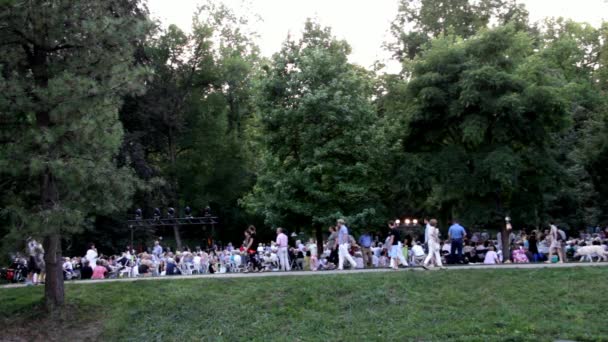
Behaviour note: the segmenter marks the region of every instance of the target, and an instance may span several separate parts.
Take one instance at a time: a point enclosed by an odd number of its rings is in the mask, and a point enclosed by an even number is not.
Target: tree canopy
[[[208,206],[221,218],[217,231],[152,229],[137,234],[134,248],[142,251],[156,238],[165,236],[164,244],[181,249],[240,241],[247,224],[257,224],[259,237],[270,238],[276,225],[315,236],[320,244],[324,228],[342,216],[356,230],[381,229],[389,218],[435,216],[443,223],[456,219],[470,227],[504,228],[503,217],[510,214],[516,227],[541,227],[550,219],[571,230],[608,223],[608,184],[605,173],[608,163],[608,23],[598,27],[558,17],[530,23],[526,7],[514,0],[402,0],[389,29],[393,39],[384,46],[402,66],[400,73],[388,74],[378,67],[371,71],[349,62],[351,47],[316,20],[307,20],[300,35],[289,35],[279,51],[272,56],[261,56],[250,16],[241,17],[224,4],[210,0],[198,7],[189,30],[152,21],[143,0],[72,1],[64,0],[0,0],[0,232],[4,256],[23,248],[27,236],[43,240],[46,251],[48,308],[60,306],[64,297],[59,259],[63,253],[83,255],[86,242],[97,242],[103,253],[115,253],[129,243],[124,223],[140,207],[149,218],[155,208],[176,207],[179,216],[186,205],[198,213]]]

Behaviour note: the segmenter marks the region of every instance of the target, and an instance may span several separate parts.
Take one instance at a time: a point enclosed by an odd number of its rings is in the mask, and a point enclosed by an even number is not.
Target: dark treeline
[[[603,179],[608,165],[608,43],[608,24],[597,27],[560,18],[532,23],[524,6],[511,0],[402,0],[390,29],[394,39],[384,45],[403,66],[398,74],[384,74],[380,64],[372,71],[348,62],[350,46],[316,21],[306,21],[301,37],[288,37],[279,51],[271,57],[260,56],[251,23],[220,3],[209,2],[194,13],[191,30],[184,32],[174,25],[164,29],[151,19],[143,0],[70,1],[66,0],[1,0],[0,7],[0,231],[4,253],[22,249],[27,235],[44,240],[47,268],[54,269],[58,255],[84,253],[86,243],[94,241],[103,252],[114,252],[129,244],[129,232],[124,223],[140,207],[149,218],[154,208],[175,207],[180,215],[187,204],[196,214],[208,205],[222,222],[216,229],[216,241],[240,243],[245,225],[255,223],[262,238],[272,238],[274,226],[318,236],[340,216],[356,231],[381,228],[386,218],[436,216],[444,226],[456,216],[467,227],[499,228],[508,214],[516,227],[538,226],[555,219],[568,231],[608,223],[608,183]],[[137,232],[140,245],[161,234],[174,246],[198,244],[211,232],[198,229]],[[53,298],[46,304],[61,303],[57,289]]]

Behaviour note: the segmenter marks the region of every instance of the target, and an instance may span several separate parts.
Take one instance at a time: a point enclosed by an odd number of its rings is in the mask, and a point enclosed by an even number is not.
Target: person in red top
[[[107,272],[107,269],[102,265],[102,261],[101,260],[97,260],[96,262],[97,266],[94,268],[92,277],[90,278],[93,279],[104,279]]]

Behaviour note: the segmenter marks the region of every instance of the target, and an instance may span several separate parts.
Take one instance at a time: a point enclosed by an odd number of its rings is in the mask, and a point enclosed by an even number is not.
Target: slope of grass
[[[41,332],[37,335],[49,339],[65,339],[65,326],[69,331],[79,330],[73,326],[96,327],[93,339],[126,341],[257,340],[287,341],[438,340],[486,341],[491,340],[520,340],[548,341],[556,339],[589,340],[608,340],[608,268],[591,268],[514,270],[477,270],[325,275],[302,277],[282,277],[219,279],[193,279],[169,281],[143,281],[67,286],[66,295],[71,314],[42,326],[50,333]],[[0,289],[0,323],[6,327],[27,325],[37,311],[43,288]],[[61,330],[64,338],[52,335]]]

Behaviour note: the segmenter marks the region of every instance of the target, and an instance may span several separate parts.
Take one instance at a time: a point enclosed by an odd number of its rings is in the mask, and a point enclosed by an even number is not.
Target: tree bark
[[[175,225],[173,225],[174,234],[176,242],[177,248],[177,250],[182,251],[182,243],[180,234],[179,230],[179,226]]]
[[[511,230],[507,230],[506,225],[504,225],[502,229],[501,236],[502,244],[502,248],[503,262],[505,262],[510,259],[511,255],[510,254],[510,236]]]
[[[51,227],[51,232],[46,234],[44,238],[43,245],[45,252],[45,271],[46,275],[45,282],[45,306],[48,312],[54,311],[61,307],[64,303],[64,284],[62,264],[62,255],[60,231],[55,227]],[[41,200],[44,210],[52,210],[58,201],[58,192],[51,171],[47,168],[41,178]]]
[[[322,255],[324,250],[323,249],[323,242],[322,225],[321,227],[320,225],[315,227],[315,235],[317,246],[317,252],[318,256]]]
[[[48,312],[53,312],[63,306],[64,302],[64,285],[62,265],[62,252],[60,235],[56,233],[45,236],[43,245],[45,250],[46,279],[45,282],[45,307]]]

